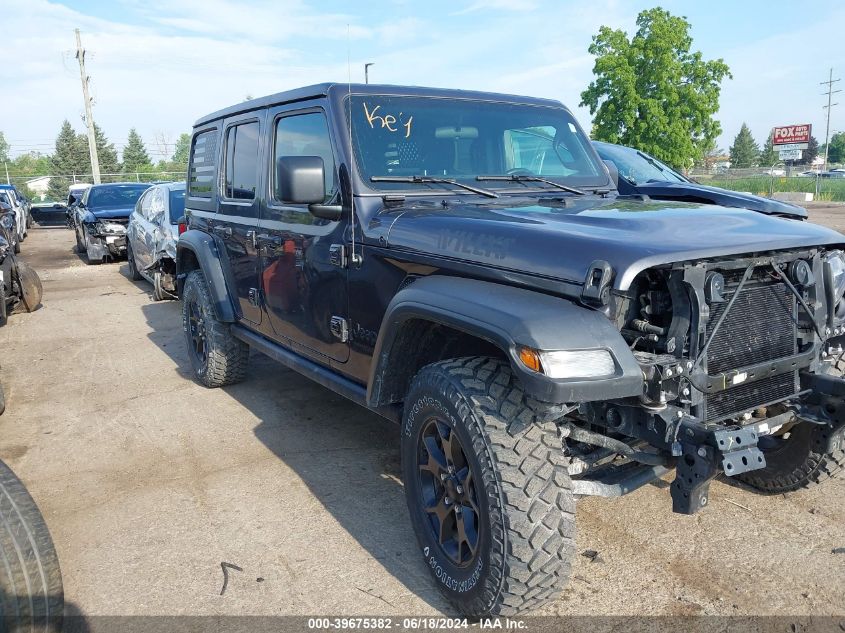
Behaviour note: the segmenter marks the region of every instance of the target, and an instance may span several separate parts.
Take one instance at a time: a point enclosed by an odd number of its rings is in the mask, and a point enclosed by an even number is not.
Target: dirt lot
[[[128,281],[125,263],[90,267],[72,251],[73,233],[62,228],[33,228],[22,254],[43,276],[44,308],[30,315],[14,315],[0,333],[5,353],[1,377],[7,389],[8,409],[0,419],[0,454],[26,482],[45,515],[58,549],[70,610],[87,614],[432,614],[446,609],[417,552],[398,477],[397,428],[254,352],[248,381],[232,388],[208,390],[190,380],[177,302],[153,303],[150,285]],[[713,483],[710,508],[692,517],[673,515],[665,481],[618,500],[587,499],[578,505],[578,549],[599,551],[596,561],[578,555],[569,589],[545,614],[845,614],[845,556],[831,551],[845,546],[845,480],[839,479],[815,491],[763,498],[722,482]],[[813,211],[814,216],[845,226],[845,208]],[[239,565],[221,597],[221,561]]]

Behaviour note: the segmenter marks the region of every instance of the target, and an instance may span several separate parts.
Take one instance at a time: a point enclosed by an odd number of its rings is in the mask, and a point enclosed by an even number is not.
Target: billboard
[[[807,148],[805,144],[809,143],[811,132],[811,124],[799,124],[797,125],[781,126],[773,128],[773,144],[776,148],[780,145],[793,144],[801,144],[805,146],[801,149]]]

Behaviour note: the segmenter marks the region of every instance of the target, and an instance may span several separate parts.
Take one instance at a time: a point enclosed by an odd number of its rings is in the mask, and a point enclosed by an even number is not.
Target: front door
[[[257,245],[255,237],[258,223],[262,174],[260,174],[262,127],[264,111],[227,119],[224,130],[224,142],[220,183],[219,210],[213,221],[212,231],[224,242],[231,277],[234,283],[242,317],[255,324],[260,324],[262,314],[259,291],[259,265]]]
[[[276,173],[280,158],[287,156],[320,156],[325,164],[325,202],[338,202],[340,198],[337,171],[325,113],[321,108],[298,107],[283,106],[270,111],[266,124],[272,126],[267,154],[270,161],[270,192],[260,218],[258,240],[261,257],[261,282],[264,303],[274,336],[287,345],[304,354],[345,362],[349,357],[347,317],[348,306],[346,269],[332,262],[331,246],[343,244],[347,220],[335,221],[315,218],[305,206],[285,202],[285,192],[280,189]]]

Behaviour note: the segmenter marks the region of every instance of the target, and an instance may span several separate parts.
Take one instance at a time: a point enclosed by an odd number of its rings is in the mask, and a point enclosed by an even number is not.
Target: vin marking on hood
[[[454,252],[462,254],[471,254],[488,258],[501,260],[507,257],[511,247],[515,241],[515,238],[497,236],[490,234],[461,231],[443,230],[439,232],[438,246],[441,250]]]

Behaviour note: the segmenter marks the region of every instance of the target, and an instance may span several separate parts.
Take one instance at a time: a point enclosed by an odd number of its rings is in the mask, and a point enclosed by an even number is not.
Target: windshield
[[[169,191],[169,215],[171,224],[178,224],[180,220],[185,214],[185,188],[180,189],[174,189]]]
[[[93,209],[129,207],[134,206],[138,199],[150,185],[112,185],[103,187],[90,188],[86,204],[88,208]]]
[[[475,183],[478,176],[515,174],[538,176],[574,187],[607,186],[608,179],[604,168],[596,159],[587,139],[568,112],[562,108],[442,98],[369,95],[354,95],[350,98],[353,142],[357,165],[369,187],[381,189],[411,189],[406,182],[371,182],[371,178],[383,176],[398,177],[420,176],[452,179],[466,184]],[[485,189],[555,189],[539,182],[501,180],[482,183]],[[425,186],[441,190],[449,185],[428,182]]]
[[[594,147],[602,159],[611,161],[616,165],[620,177],[634,185],[639,185],[654,181],[661,182],[689,182],[688,180],[657,159],[649,155],[632,148],[618,145],[600,142],[594,142]]]

